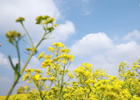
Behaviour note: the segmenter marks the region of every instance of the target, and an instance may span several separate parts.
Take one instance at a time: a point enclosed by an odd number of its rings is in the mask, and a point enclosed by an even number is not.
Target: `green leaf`
[[[8,57],[10,64],[14,71],[16,70],[11,59],[11,56],[9,54]]]
[[[19,63],[17,63],[15,67],[15,72],[14,75],[15,73],[14,79],[16,80],[19,76],[20,78],[20,73],[19,75],[20,71],[19,66],[20,68]]]
[[[20,72],[20,68],[19,63],[17,63],[15,69],[16,67],[17,72],[19,73]]]

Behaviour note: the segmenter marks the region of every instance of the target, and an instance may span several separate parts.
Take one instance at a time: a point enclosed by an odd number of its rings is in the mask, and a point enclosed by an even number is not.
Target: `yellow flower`
[[[132,70],[135,70],[134,66],[133,68],[132,66]]]
[[[59,25],[55,23],[54,26],[57,27]]]
[[[56,44],[56,42],[52,44],[52,46],[61,47],[65,48],[64,44],[60,43],[62,42],[57,42]]]
[[[56,80],[57,79],[53,76],[49,79],[52,81]]]
[[[45,55],[44,57],[45,59],[49,59],[54,56],[51,55]]]
[[[49,52],[54,52],[54,47],[49,47]]]
[[[24,93],[24,89],[25,91],[24,87],[20,87],[17,92],[19,94],[20,94]]]
[[[45,52],[44,52],[40,53],[40,54],[38,58],[38,60],[43,57]]]
[[[23,87],[28,91],[29,91],[29,86],[27,85]]]
[[[41,76],[40,74],[36,74],[34,78],[35,80],[39,80]]]
[[[53,20],[51,21],[56,21],[54,17],[50,18]]]
[[[40,24],[43,19],[43,16],[40,16],[36,17],[36,24]]]
[[[62,61],[65,65],[67,63],[66,59],[65,59]]]
[[[49,78],[44,77],[39,78],[43,81],[49,80],[47,79]]]
[[[41,73],[43,72],[39,69],[38,69],[33,70],[37,73]]]
[[[49,89],[49,86],[47,85],[45,85],[45,89]]]
[[[31,69],[25,69],[25,72],[33,72],[35,70]]]
[[[24,17],[20,17],[16,19],[16,22],[23,22],[25,20]]]
[[[140,62],[140,58],[139,57],[138,62]]]
[[[22,81],[24,81],[29,78],[29,75],[31,74],[25,74],[23,77]]]
[[[71,73],[71,71],[68,75],[70,79],[71,77],[73,80],[74,77]]]

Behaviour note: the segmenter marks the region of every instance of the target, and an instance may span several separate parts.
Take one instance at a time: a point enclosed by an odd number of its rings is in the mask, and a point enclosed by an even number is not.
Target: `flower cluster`
[[[43,28],[45,31],[51,32],[55,29],[53,28],[58,26],[59,25],[54,22],[56,22],[53,16],[52,19],[50,16],[46,15],[44,16],[38,16],[36,19],[36,24],[40,24]]]
[[[21,35],[20,32],[18,32],[14,30],[12,31],[10,31],[6,33],[6,37],[7,37],[9,42],[12,44],[14,44],[14,42],[16,42],[20,40],[21,39]]]
[[[16,23],[17,22],[23,23],[21,22],[25,21],[24,17],[20,17],[16,19]]]
[[[68,68],[74,57],[73,55],[69,55],[70,50],[66,48],[64,44],[63,44],[59,42],[57,43],[53,43],[51,47],[49,47],[48,51],[52,54],[50,55],[45,55],[45,52],[40,53],[39,57],[38,55],[38,60],[43,59],[43,61],[41,67],[42,68],[46,70],[46,74],[43,74],[43,70],[35,69],[25,69],[26,73],[23,77],[23,81],[27,81],[27,83],[32,83],[32,81],[35,85],[35,87],[32,91],[29,87],[30,86],[20,87],[17,92],[17,95],[11,95],[10,100],[20,99],[21,100],[140,100],[140,79],[139,75],[140,75],[139,69],[140,63],[140,59],[132,64],[132,69],[130,69],[128,65],[126,63],[122,62],[120,63],[118,73],[119,71],[119,76],[115,76],[107,75],[107,73],[103,70],[99,68],[99,69],[94,70],[92,65],[88,63],[83,63],[77,68],[71,72],[69,72]],[[76,81],[72,81],[73,78]],[[2,100],[6,97],[1,97],[3,99]],[[22,96],[25,95],[24,97]]]

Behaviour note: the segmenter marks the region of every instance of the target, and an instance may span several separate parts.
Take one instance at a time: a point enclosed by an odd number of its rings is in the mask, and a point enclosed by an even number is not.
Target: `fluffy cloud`
[[[9,1],[10,2],[5,1],[1,1],[2,3],[0,7],[1,17],[0,15],[0,20],[1,24],[0,22],[1,29],[5,32],[5,28],[7,30],[11,29],[15,29],[19,28],[20,30],[20,27],[18,27],[18,24],[13,23],[15,22],[13,21],[17,18],[21,16],[25,17],[26,19],[26,21],[30,22],[26,24],[28,25],[27,26],[33,30],[33,28],[32,28],[34,23],[35,23],[35,20],[36,16],[42,15],[46,15],[47,14],[51,16],[53,16],[57,19],[60,19],[61,15],[60,12],[55,5],[53,1],[54,0],[33,0],[35,1],[29,0],[15,0],[11,2]],[[33,24],[31,24],[32,22]],[[33,32],[34,34],[34,31]]]
[[[129,33],[122,38],[125,40],[136,40],[140,39],[140,32],[136,30],[133,31]]]
[[[38,59],[34,56],[33,56],[30,61],[30,62],[27,67],[27,68],[38,69],[40,68],[40,63]]]
[[[7,58],[6,59],[5,55],[0,52],[0,66],[3,67],[7,67],[7,66],[9,62]]]
[[[89,54],[93,54],[93,53],[108,49],[113,47],[113,44],[111,39],[104,33],[98,32],[100,33],[92,33],[85,36],[80,40],[78,40],[74,45],[73,44],[71,48],[72,54],[77,55]]]
[[[25,17],[25,23],[24,21],[25,26],[27,29],[29,33],[33,39],[34,42],[36,43],[40,40],[43,35],[44,32],[41,26],[39,25],[35,25],[35,20],[36,16],[42,15],[46,15],[47,14],[51,16],[56,18],[56,20],[60,20],[62,16],[60,11],[56,6],[53,0],[33,0],[35,1],[29,0],[15,0],[12,2],[1,1],[2,5],[1,7],[0,5],[0,10],[1,14],[0,19],[1,24],[0,22],[1,31],[3,31],[0,34],[4,34],[8,31],[6,30],[11,30],[16,29],[16,30],[21,32],[21,33],[25,34],[25,32],[19,23],[14,23],[15,19],[21,16]],[[65,41],[68,37],[70,35],[74,33],[75,33],[75,27],[72,21],[66,20],[65,23],[60,24],[56,29],[54,33],[54,36],[52,35],[51,37],[57,37],[52,41]],[[46,45],[46,42],[45,43]]]
[[[49,40],[43,41],[43,42],[39,48],[39,49],[44,48],[48,48],[48,46],[55,42],[66,41],[70,35],[74,34],[75,32],[75,27],[73,23],[73,22],[66,20],[64,24],[59,24],[57,28],[55,29],[53,33],[50,37],[50,38],[54,38]]]
[[[68,37],[70,35],[75,33],[75,27],[73,23],[73,22],[66,20],[64,24],[60,24],[56,29],[54,32],[55,40],[58,41],[65,41]]]
[[[113,75],[117,75],[118,71],[117,73],[118,69],[118,67],[119,63],[115,64],[117,63],[111,63],[110,60],[109,62],[107,58],[109,57],[107,56],[103,53],[95,55],[91,55],[93,56],[88,59],[87,58],[87,62],[93,65],[94,70],[98,69],[99,68],[100,68],[106,71],[108,73],[106,74]]]
[[[117,45],[112,49],[107,51],[106,54],[108,57],[109,62],[115,63],[119,63],[121,61],[125,61],[125,62],[130,64],[135,61],[140,57],[140,51],[139,53],[140,48],[140,44],[139,46],[135,41],[131,41],[129,42],[128,42],[124,44],[120,43],[122,44]]]
[[[114,41],[108,37],[105,33],[98,33],[94,34],[89,34],[85,36],[80,40],[79,40],[74,44],[70,47],[71,53],[77,56],[79,56],[79,58],[77,57],[78,64],[81,63],[87,62],[92,64],[94,68],[94,69],[101,68],[106,70],[108,74],[115,75],[117,75],[118,71],[118,68],[121,61],[127,62],[126,63],[130,66],[131,66],[133,62],[137,61],[140,56],[140,52],[139,51],[140,49],[140,45],[135,41],[129,41],[125,43],[118,42],[120,43],[118,44],[113,43]],[[122,41],[121,39],[120,41]],[[77,65],[77,62],[76,63]]]
[[[8,58],[9,57],[7,57],[2,53],[0,51],[0,67],[11,68],[10,65]],[[16,65],[18,61],[18,58],[12,58],[12,61],[14,65]],[[23,62],[21,62],[21,65],[23,65]]]

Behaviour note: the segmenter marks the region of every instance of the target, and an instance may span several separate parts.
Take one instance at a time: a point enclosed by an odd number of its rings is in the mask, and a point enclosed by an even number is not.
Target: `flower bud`
[[[25,20],[24,17],[20,17],[16,19],[16,22],[21,22],[21,23]]]

